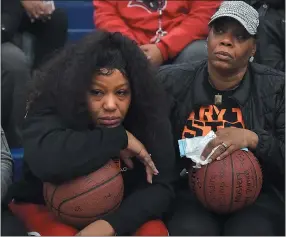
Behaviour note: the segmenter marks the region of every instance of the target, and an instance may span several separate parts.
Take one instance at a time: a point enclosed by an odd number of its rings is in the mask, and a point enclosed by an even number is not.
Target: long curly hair
[[[48,113],[53,113],[58,114],[67,125],[76,128],[90,126],[91,123],[87,106],[86,95],[90,87],[92,78],[97,73],[102,73],[102,68],[106,68],[110,72],[117,69],[123,73],[127,78],[130,84],[131,92],[131,104],[124,122],[124,126],[128,129],[133,126],[139,126],[143,129],[152,124],[162,116],[166,115],[167,109],[164,91],[155,79],[155,70],[148,61],[146,57],[136,43],[118,33],[110,33],[98,30],[91,33],[76,43],[68,45],[62,50],[57,55],[33,73],[31,88],[28,99],[28,116],[38,115]]]

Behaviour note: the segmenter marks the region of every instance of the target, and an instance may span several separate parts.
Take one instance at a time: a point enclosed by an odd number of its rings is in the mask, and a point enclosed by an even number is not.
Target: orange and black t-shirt
[[[210,97],[214,101],[215,95],[220,94],[222,97],[222,103],[219,105],[212,105],[202,106],[193,110],[189,116],[184,128],[182,135],[182,138],[192,138],[198,136],[204,136],[212,130],[215,132],[219,129],[227,127],[232,127],[245,128],[241,110],[240,110],[239,106],[233,99],[229,98],[234,92],[236,90],[228,91],[219,91],[211,87],[210,83],[206,83],[208,93]]]

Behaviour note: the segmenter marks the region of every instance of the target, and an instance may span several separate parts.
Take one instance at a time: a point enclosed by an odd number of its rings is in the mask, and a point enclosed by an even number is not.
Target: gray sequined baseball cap
[[[246,3],[242,1],[224,1],[220,6],[217,12],[212,16],[210,21],[209,24],[210,24],[215,20],[222,17],[229,17],[234,19],[241,23],[250,35],[256,35],[258,26],[259,24],[259,15],[258,13],[253,7]]]

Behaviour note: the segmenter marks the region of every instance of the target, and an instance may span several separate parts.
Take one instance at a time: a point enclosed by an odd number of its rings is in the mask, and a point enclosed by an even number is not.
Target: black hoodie
[[[10,201],[12,197],[17,202],[29,202],[43,204],[44,202],[42,192],[42,182],[61,183],[85,175],[98,169],[119,153],[123,149],[127,146],[127,136],[125,130],[122,125],[116,128],[105,128],[77,129],[69,127],[55,114],[51,111],[44,111],[40,114],[28,115],[25,121],[23,133],[24,155],[24,174],[22,180],[11,187],[9,194]],[[159,175],[153,177],[153,184],[148,184],[146,180],[145,167],[141,163],[134,160],[135,165],[134,169],[123,173],[125,194],[124,199],[120,207],[112,213],[106,215],[101,218],[105,220],[111,224],[118,235],[130,234],[147,221],[154,218],[160,218],[167,209],[174,195],[172,184],[175,178],[174,172],[175,162],[175,154],[173,145],[170,121],[166,116],[162,116],[157,123],[154,121],[152,133],[154,138],[145,142],[146,149],[152,154],[152,158],[156,166],[159,171]],[[146,132],[142,126],[138,125],[137,132],[133,132],[135,137],[143,137]]]

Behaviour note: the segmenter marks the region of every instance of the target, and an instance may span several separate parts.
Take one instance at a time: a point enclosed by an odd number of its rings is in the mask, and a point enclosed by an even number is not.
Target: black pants
[[[44,22],[41,20],[36,20],[33,24],[29,17],[25,14],[22,20],[20,27],[20,31],[24,32],[28,32],[32,34],[36,38],[35,43],[35,51],[34,68],[37,67],[46,60],[47,60],[59,49],[63,47],[67,40],[68,20],[66,13],[61,9],[57,9],[51,14],[51,19]]]
[[[228,236],[285,236],[285,211],[283,203],[273,195],[269,195],[265,193],[262,193],[257,200],[255,204],[230,215],[218,215],[210,212],[204,208],[189,190],[185,190],[178,195],[172,211],[167,219],[167,225],[170,235],[185,236],[220,236],[218,235]]]
[[[14,216],[12,212],[8,209],[2,209],[1,218],[1,236],[28,236],[26,227],[24,225],[16,216]]]
[[[2,65],[1,74],[1,124],[5,133],[8,143],[10,148],[16,148],[22,146],[21,132],[23,120],[24,120],[26,104],[27,94],[27,84],[30,79],[30,65],[26,56],[22,50],[11,42],[6,42],[1,45],[1,67]]]

